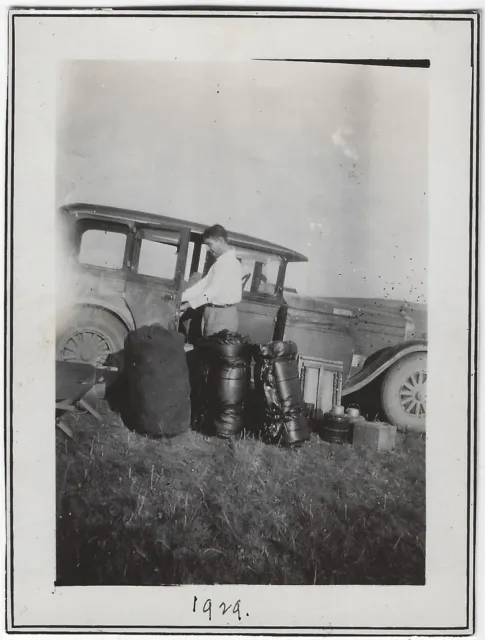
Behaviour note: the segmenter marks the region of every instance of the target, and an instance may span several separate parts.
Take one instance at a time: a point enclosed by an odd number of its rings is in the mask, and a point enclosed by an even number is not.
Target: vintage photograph
[[[10,15],[6,246],[7,465],[7,627],[26,632],[187,633],[402,635],[470,633],[474,630],[476,419],[479,15],[472,10],[443,13],[271,9],[261,10],[173,8],[149,9],[14,9]]]
[[[425,583],[425,451],[427,366],[428,154],[428,66],[425,62],[346,61],[149,62],[71,61],[60,64],[58,79],[56,186],[59,228],[56,357],[57,448],[57,584],[415,584]]]

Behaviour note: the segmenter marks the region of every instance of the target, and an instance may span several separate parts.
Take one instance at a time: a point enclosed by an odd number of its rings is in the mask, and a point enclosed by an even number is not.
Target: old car
[[[388,421],[398,426],[424,430],[426,415],[427,344],[425,307],[397,301],[343,298],[319,298],[303,296],[285,286],[285,276],[292,263],[307,261],[305,256],[283,246],[241,234],[229,232],[229,240],[241,261],[243,274],[243,298],[239,306],[240,331],[257,343],[266,343],[272,340],[292,340],[297,344],[304,400],[317,412],[326,411],[332,404],[333,379],[337,372],[343,379],[343,403],[377,396],[378,411]],[[182,293],[191,275],[206,272],[212,260],[201,240],[205,225],[159,215],[105,206],[74,204],[60,208],[70,258],[76,266],[76,293],[69,320],[58,332],[56,347],[58,360],[103,365],[111,354],[121,350],[127,333],[136,328],[156,321],[171,329],[180,329],[180,302]]]

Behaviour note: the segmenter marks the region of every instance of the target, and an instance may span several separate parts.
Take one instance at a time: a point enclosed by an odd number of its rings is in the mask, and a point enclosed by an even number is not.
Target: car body
[[[275,340],[292,340],[298,345],[304,400],[322,413],[333,401],[331,380],[336,372],[342,375],[343,385],[342,396],[351,400],[377,386],[384,406],[386,392],[401,413],[385,410],[385,418],[399,425],[423,429],[425,422],[426,355],[427,351],[426,307],[397,301],[348,298],[320,298],[303,296],[285,287],[285,276],[290,263],[307,261],[306,257],[286,247],[253,237],[229,232],[229,242],[235,249],[243,267],[243,298],[238,307],[240,331],[256,343],[265,343]],[[205,225],[143,212],[98,205],[76,204],[60,208],[68,255],[76,270],[76,290],[68,324],[57,336],[57,359],[103,365],[109,355],[122,349],[125,336],[130,330],[155,322],[172,329],[180,329],[180,300],[191,276],[206,272],[212,261],[201,239]],[[391,392],[384,390],[393,377]],[[395,373],[404,368],[405,378]]]

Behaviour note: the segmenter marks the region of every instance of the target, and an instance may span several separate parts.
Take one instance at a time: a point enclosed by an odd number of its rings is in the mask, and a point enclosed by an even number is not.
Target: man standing
[[[190,307],[195,309],[205,305],[203,320],[203,335],[208,336],[224,330],[234,332],[238,331],[238,318],[236,304],[242,300],[242,279],[241,266],[235,252],[227,242],[227,233],[223,226],[217,224],[204,230],[202,237],[210,252],[216,259],[205,277],[184,292],[182,300],[181,312]]]

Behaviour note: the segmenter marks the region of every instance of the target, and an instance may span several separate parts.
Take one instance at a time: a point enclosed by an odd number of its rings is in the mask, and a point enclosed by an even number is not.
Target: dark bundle
[[[231,437],[239,434],[244,425],[244,407],[248,391],[251,355],[251,345],[243,335],[226,331],[222,331],[199,341],[191,359],[196,370],[192,372],[192,378],[195,382],[192,395],[194,427],[210,435],[216,435],[220,437]]]
[[[297,346],[292,342],[275,341],[265,345],[257,346],[255,356],[255,390],[258,404],[263,414],[262,434],[265,441],[273,443],[296,444],[309,439],[310,434],[306,418],[303,413],[303,402],[296,358],[297,354]]]
[[[125,372],[128,390],[130,410],[130,427],[142,434],[171,437],[186,431],[190,425],[190,388],[188,370],[184,348],[184,339],[181,334],[168,330],[157,324],[153,324],[139,329],[130,333],[125,340]]]

